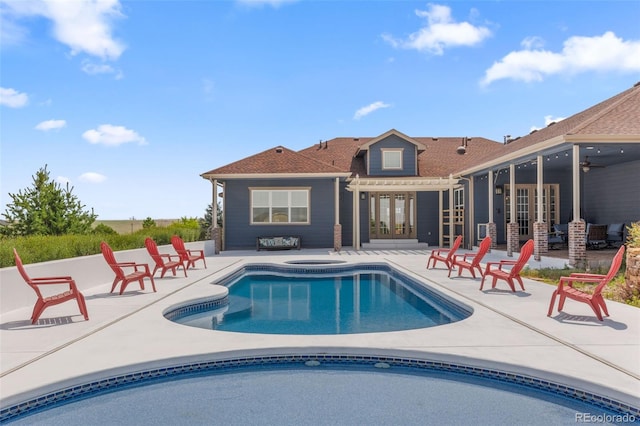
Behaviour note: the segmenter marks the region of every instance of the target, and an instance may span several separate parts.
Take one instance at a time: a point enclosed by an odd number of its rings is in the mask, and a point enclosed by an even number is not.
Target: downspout
[[[454,229],[454,199],[453,195],[454,189],[453,180],[453,176],[451,173],[449,176],[449,245],[450,249],[453,246],[455,230]]]

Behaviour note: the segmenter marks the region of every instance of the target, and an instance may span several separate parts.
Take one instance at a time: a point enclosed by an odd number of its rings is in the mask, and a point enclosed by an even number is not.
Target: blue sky
[[[59,183],[70,182],[78,198],[103,219],[202,217],[211,199],[211,186],[199,174],[278,145],[298,150],[331,138],[345,136],[377,136],[392,128],[412,136],[481,136],[502,142],[504,135],[519,136],[573,114],[629,88],[640,79],[640,1],[487,1],[467,2],[254,0],[234,1],[0,0],[0,165],[0,210],[4,213],[10,194],[30,186],[34,172],[45,165]]]

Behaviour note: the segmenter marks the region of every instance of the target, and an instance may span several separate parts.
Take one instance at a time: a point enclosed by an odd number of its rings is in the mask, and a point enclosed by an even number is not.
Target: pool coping
[[[498,291],[477,292],[478,279],[447,279],[445,270],[425,270],[426,258],[421,254],[412,255],[388,253],[347,259],[349,263],[384,261],[408,274],[428,282],[452,297],[473,305],[474,315],[481,311],[481,323],[470,327],[452,327],[446,332],[407,332],[375,333],[369,337],[358,336],[356,340],[323,338],[317,339],[266,338],[260,334],[253,342],[243,342],[237,334],[202,330],[206,333],[216,333],[215,344],[204,341],[203,333],[179,331],[168,324],[163,324],[161,333],[153,333],[154,319],[168,308],[186,297],[212,297],[215,288],[207,282],[217,280],[247,263],[266,262],[281,263],[285,260],[325,257],[331,260],[332,254],[307,253],[303,250],[294,256],[252,255],[245,253],[232,253],[208,258],[209,269],[190,270],[188,279],[157,280],[160,294],[134,294],[128,298],[103,298],[104,288],[95,289],[95,298],[87,301],[93,320],[85,323],[74,313],[72,324],[57,326],[48,331],[60,338],[52,348],[43,347],[27,356],[28,360],[8,368],[3,365],[0,387],[2,408],[83,382],[98,380],[108,373],[126,374],[141,366],[160,366],[192,359],[211,360],[226,356],[252,353],[267,356],[307,353],[315,347],[320,353],[332,350],[342,353],[405,356],[449,361],[468,360],[475,368],[504,369],[512,374],[534,375],[542,380],[556,381],[617,400],[632,407],[639,407],[640,382],[637,377],[639,369],[635,362],[628,363],[638,351],[640,310],[620,304],[608,303],[611,317],[601,324],[591,322],[589,313],[576,303],[564,308],[579,315],[546,317],[546,308],[553,287],[525,279],[526,295],[515,295]],[[9,343],[44,335],[36,328],[20,327],[10,330],[0,329],[3,355],[12,351],[5,343],[5,337],[10,336]],[[486,336],[496,347],[473,345],[474,334],[486,328],[497,330],[506,336]],[[628,359],[607,358],[607,354],[622,348],[629,352]],[[452,338],[457,333],[466,333],[471,343],[466,347]],[[171,333],[174,344],[169,347],[156,340],[164,333]],[[448,333],[450,338],[447,344],[424,344],[422,340],[446,338]],[[117,345],[123,351],[116,355],[113,343],[125,334],[127,345]],[[1,322],[5,324],[23,313],[11,311]],[[87,365],[65,366],[69,359],[75,359]],[[521,338],[524,347],[509,341],[508,337]],[[114,306],[122,310],[125,303],[128,311],[109,312]],[[31,382],[32,377],[43,378],[39,383]],[[545,363],[540,354],[545,354],[551,359]],[[578,340],[574,338],[572,331],[580,331]],[[559,368],[568,362],[570,369]],[[66,312],[74,310],[72,306],[62,310]]]

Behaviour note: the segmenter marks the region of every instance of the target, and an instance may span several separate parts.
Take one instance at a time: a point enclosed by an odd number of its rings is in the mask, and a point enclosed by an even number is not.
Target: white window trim
[[[381,154],[382,170],[403,170],[403,148],[381,148]],[[400,166],[387,166],[385,160],[385,153],[399,153],[400,157],[399,158],[400,162]]]
[[[250,225],[310,225],[310,212],[311,214],[310,197],[311,187],[249,187],[249,209]],[[289,222],[272,222],[272,195],[271,193],[277,191],[288,191],[288,214]],[[300,222],[291,222],[291,191],[306,191],[307,195],[306,210],[307,208],[307,216],[306,221]],[[253,215],[254,206],[253,199],[255,191],[269,192],[269,207],[268,205],[269,213],[269,222],[254,222],[254,213]],[[296,208],[301,206],[292,206]]]

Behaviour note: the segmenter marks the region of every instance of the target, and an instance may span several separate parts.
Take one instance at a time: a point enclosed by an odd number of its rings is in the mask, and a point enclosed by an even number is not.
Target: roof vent
[[[640,86],[640,81],[639,81],[635,83],[633,87],[637,87]]]
[[[283,152],[283,148],[281,147],[276,147],[275,151],[278,153],[282,153]]]
[[[354,141],[359,141],[359,138],[353,138]]]

